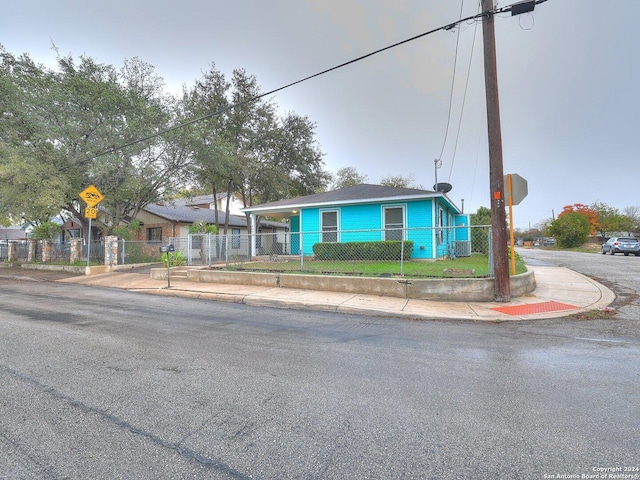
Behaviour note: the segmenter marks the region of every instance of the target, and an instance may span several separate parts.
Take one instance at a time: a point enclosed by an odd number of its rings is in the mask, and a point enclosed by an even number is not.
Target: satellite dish
[[[438,183],[433,186],[433,190],[437,192],[447,193],[452,190],[452,185],[448,183]]]

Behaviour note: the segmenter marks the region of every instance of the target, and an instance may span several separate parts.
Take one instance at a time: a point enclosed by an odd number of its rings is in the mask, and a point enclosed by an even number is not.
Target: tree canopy
[[[594,202],[590,208],[597,213],[597,216],[595,224],[595,231],[603,238],[608,238],[612,233],[619,232],[630,232],[633,228],[633,222],[631,218],[622,214],[615,208],[601,202]]]
[[[594,228],[589,216],[584,214],[584,210],[567,210],[554,221],[551,223],[550,232],[556,239],[559,246],[565,248],[570,248],[579,246],[585,243]]]
[[[35,224],[43,223],[61,213],[75,217],[86,225],[84,206],[77,195],[88,186],[94,184],[106,198],[101,205],[111,218],[105,228],[112,228],[133,217],[149,203],[174,196],[186,187],[204,189],[213,193],[239,191],[248,203],[258,203],[325,190],[331,176],[324,170],[323,155],[315,137],[315,124],[306,117],[292,112],[281,116],[273,100],[262,98],[257,78],[238,68],[228,79],[214,65],[191,87],[185,87],[181,98],[164,94],[164,80],[156,74],[153,67],[137,58],[125,60],[120,69],[87,56],[57,56],[57,68],[51,69],[36,63],[26,54],[15,56],[0,46],[0,180],[0,218],[10,221],[21,218]]]
[[[368,176],[364,174],[360,174],[355,167],[345,167],[338,169],[332,179],[331,189],[336,190],[342,188],[358,185],[367,182]]]
[[[90,184],[95,184],[105,197],[102,207],[107,209],[115,226],[125,217],[133,217],[145,206],[172,191],[191,159],[180,131],[124,147],[122,146],[173,126],[180,120],[179,109],[174,99],[164,94],[162,79],[155,75],[152,66],[136,58],[126,61],[119,72],[111,65],[99,63],[87,55],[76,58],[58,56],[56,70],[49,69],[32,61],[27,54],[17,57],[1,49],[0,93],[3,111],[0,126],[0,180],[3,184],[0,195],[0,211],[12,217],[21,216],[34,224],[43,223],[63,211],[84,223],[84,205],[77,196]]]

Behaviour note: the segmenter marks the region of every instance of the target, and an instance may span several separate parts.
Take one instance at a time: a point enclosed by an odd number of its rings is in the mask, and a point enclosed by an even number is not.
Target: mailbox
[[[165,246],[160,246],[160,253],[170,253],[175,251],[175,246],[173,245],[167,245]]]

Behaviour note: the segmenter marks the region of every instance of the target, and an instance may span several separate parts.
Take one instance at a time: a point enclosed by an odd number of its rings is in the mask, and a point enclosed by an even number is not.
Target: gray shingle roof
[[[279,209],[285,210],[315,205],[325,205],[347,203],[359,203],[376,202],[403,199],[410,199],[431,198],[435,196],[442,196],[442,194],[428,190],[409,188],[388,187],[388,186],[368,184],[360,184],[355,186],[347,187],[341,189],[325,192],[257,205],[242,210],[247,212],[276,211]]]
[[[171,205],[161,205],[151,203],[142,210],[167,220],[182,223],[193,223],[201,221],[211,224],[215,224],[215,212],[213,209],[201,208],[195,208],[187,206]],[[236,227],[247,227],[246,216],[229,215],[229,225]],[[286,224],[278,222],[271,222],[262,220],[261,226],[285,227]],[[218,217],[219,225],[224,225],[226,216],[224,212],[218,212]]]
[[[20,227],[9,227],[5,228],[0,228],[0,241],[13,240],[26,240],[27,236],[25,230]]]

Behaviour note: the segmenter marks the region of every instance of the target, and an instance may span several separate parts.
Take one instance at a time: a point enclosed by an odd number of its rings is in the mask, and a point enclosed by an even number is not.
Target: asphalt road
[[[595,475],[599,468],[640,468],[640,429],[640,338],[637,320],[566,320],[480,324],[461,322],[424,322],[274,309],[150,295],[56,283],[0,280],[0,478],[16,479],[191,478],[262,478],[267,479],[336,478],[555,478],[559,475]]]

